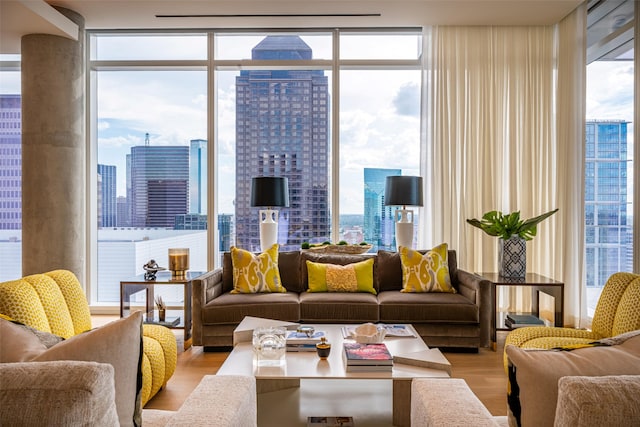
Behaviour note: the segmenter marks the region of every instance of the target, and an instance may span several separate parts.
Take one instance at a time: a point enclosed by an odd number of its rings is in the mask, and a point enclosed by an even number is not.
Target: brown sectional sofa
[[[233,287],[231,255],[227,252],[223,256],[223,267],[206,273],[193,281],[193,344],[203,346],[208,350],[218,347],[228,347],[232,345],[233,331],[245,316],[250,316],[304,323],[350,323],[355,324],[368,322],[395,323],[411,323],[430,347],[472,349],[488,346],[491,317],[491,284],[480,277],[457,268],[456,251],[448,251],[450,276],[457,293],[402,293],[402,273],[399,253],[380,250],[377,254],[348,255],[320,254],[308,251],[279,252],[278,264],[283,286],[287,289],[287,293],[231,294]],[[306,260],[344,265],[364,260],[374,256],[374,286],[378,294],[364,293],[307,293],[308,286]]]

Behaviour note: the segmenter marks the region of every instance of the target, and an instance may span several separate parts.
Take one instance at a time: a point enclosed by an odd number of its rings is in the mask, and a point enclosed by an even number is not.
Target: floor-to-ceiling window
[[[603,286],[610,275],[619,271],[632,271],[634,254],[633,239],[634,204],[633,195],[635,178],[633,153],[634,80],[634,61],[633,39],[634,1],[611,1],[591,2],[588,16],[587,45],[587,111],[585,153],[585,229],[587,312],[592,317]]]
[[[120,298],[120,281],[144,272],[142,267],[153,258],[159,266],[168,268],[168,248],[189,248],[189,270],[206,272],[207,266],[207,113],[207,36],[202,34],[145,35],[101,34],[91,36],[91,84],[94,90],[91,95],[91,132],[95,163],[91,165],[90,193],[95,203],[93,275],[96,279],[90,293],[92,304],[118,305]],[[177,288],[170,288],[176,295],[162,295],[168,303],[181,301],[183,291]]]
[[[259,247],[258,206],[250,206],[251,178],[258,176],[286,176],[289,180],[290,206],[280,209],[279,241],[282,250],[297,250],[303,242],[344,241],[355,243],[369,240],[377,247],[394,248],[393,212],[383,204],[384,175],[419,175],[421,62],[421,30],[400,30],[342,31],[338,30],[288,31],[216,31],[194,34],[90,32],[90,132],[93,155],[91,191],[95,215],[93,247],[95,285],[91,291],[92,304],[114,305],[119,299],[119,280],[143,272],[142,267],[151,258],[166,268],[169,247],[190,247],[191,270],[205,270],[220,264],[220,254],[235,245],[257,252]]]
[[[22,261],[21,254],[22,243],[21,232],[22,228],[21,183],[21,86],[20,69],[20,55],[10,55],[2,54],[0,60],[0,225],[0,281],[11,280],[21,276]]]

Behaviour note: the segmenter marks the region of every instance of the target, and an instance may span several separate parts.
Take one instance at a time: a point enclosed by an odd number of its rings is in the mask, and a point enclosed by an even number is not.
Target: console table
[[[530,287],[532,292],[532,314],[538,316],[540,312],[539,299],[539,292],[549,295],[554,299],[554,326],[563,327],[564,283],[555,280],[535,273],[527,273],[524,278],[513,278],[500,276],[498,273],[483,272],[477,274],[491,282],[492,317],[491,332],[491,347],[496,351],[496,330],[509,330],[504,325],[504,318],[498,318],[497,311],[497,286],[515,286]]]
[[[171,271],[161,271],[156,274],[156,280],[145,280],[143,274],[127,280],[120,281],[120,316],[124,317],[129,315],[131,311],[131,297],[141,292],[145,292],[145,322],[159,324],[174,329],[184,329],[184,349],[191,347],[192,341],[191,337],[192,319],[192,280],[204,273],[188,271],[184,277],[178,278],[172,277]],[[184,295],[183,306],[181,311],[182,317],[177,325],[166,324],[161,322],[155,321],[154,308],[154,288],[157,286],[168,286],[171,285],[184,287]]]

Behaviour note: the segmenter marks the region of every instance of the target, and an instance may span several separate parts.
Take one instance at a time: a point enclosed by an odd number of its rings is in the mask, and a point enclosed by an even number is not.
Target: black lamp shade
[[[423,192],[422,177],[416,176],[387,176],[385,186],[385,205],[394,206],[423,206]]]
[[[289,207],[289,200],[288,179],[285,177],[252,177],[251,198],[251,207]]]

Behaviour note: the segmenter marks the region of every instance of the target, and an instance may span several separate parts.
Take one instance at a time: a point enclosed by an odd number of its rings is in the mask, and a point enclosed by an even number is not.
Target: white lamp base
[[[410,248],[413,248],[413,230],[414,226],[413,219],[413,210],[399,209],[395,211],[395,217],[396,245],[398,250],[402,246]]]
[[[277,242],[278,232],[278,219],[279,211],[268,209],[259,211],[260,223],[260,239],[261,251],[263,252],[267,250]]]

